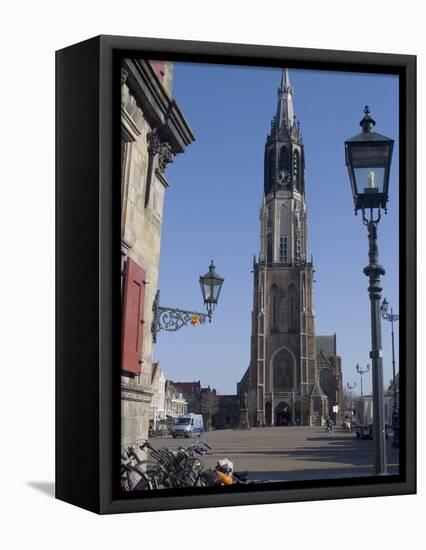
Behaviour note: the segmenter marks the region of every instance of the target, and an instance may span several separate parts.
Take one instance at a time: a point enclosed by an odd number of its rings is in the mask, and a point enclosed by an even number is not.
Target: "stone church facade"
[[[254,277],[250,365],[238,386],[241,424],[258,425],[321,425],[332,410],[332,406],[341,402],[341,363],[334,346],[333,355],[328,355],[330,346],[318,358],[313,299],[314,265],[307,253],[307,209],[305,197],[305,157],[301,130],[294,113],[293,93],[287,69],[284,69],[279,87],[277,112],[266,140],[264,162],[264,194],[260,212],[260,253],[253,263]],[[327,392],[321,387],[321,374],[325,370],[322,379],[328,381]]]

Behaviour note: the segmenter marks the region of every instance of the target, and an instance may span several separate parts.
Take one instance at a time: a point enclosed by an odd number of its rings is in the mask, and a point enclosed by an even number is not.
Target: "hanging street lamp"
[[[364,115],[360,123],[362,132],[345,141],[345,154],[356,215],[361,209],[363,222],[368,231],[369,249],[369,265],[364,268],[364,273],[369,279],[369,291],[371,315],[371,351],[373,390],[373,429],[374,451],[374,470],[376,475],[387,474],[385,421],[384,414],[384,400],[382,346],[381,321],[380,312],[381,284],[380,277],[385,274],[385,270],[379,263],[377,239],[377,229],[381,216],[381,210],[387,211],[390,170],[394,140],[374,132],[375,120],[371,117],[369,107],[365,106]]]
[[[214,310],[218,302],[219,297],[220,293],[224,280],[215,270],[214,264],[212,260],[207,273],[199,279],[204,302],[206,306],[208,312],[209,322],[210,322]]]
[[[393,376],[392,380],[393,392],[392,423],[393,441],[393,446],[396,447],[399,445],[399,435],[398,408],[396,386],[395,352],[394,345],[394,322],[399,320],[399,315],[393,313],[393,309],[392,307],[390,313],[388,313],[389,303],[385,297],[382,303],[381,310],[381,314],[383,319],[391,322],[392,351],[392,370]]]
[[[220,293],[224,280],[224,278],[217,274],[212,259],[208,272],[204,276],[200,276],[200,282],[204,303],[208,312],[206,313],[160,306],[159,303],[160,291],[158,290],[155,297],[153,305],[153,319],[151,328],[153,337],[154,344],[157,338],[157,333],[162,330],[171,331],[176,331],[185,326],[190,324],[194,326],[205,323],[207,319],[211,322],[213,312],[218,302]]]

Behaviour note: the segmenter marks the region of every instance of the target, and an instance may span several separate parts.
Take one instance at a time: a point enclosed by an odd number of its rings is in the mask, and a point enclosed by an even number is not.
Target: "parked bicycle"
[[[248,480],[248,472],[234,472],[232,462],[226,458],[219,460],[214,468],[207,467],[202,458],[211,448],[205,441],[199,440],[186,448],[181,447],[173,449],[169,448],[156,449],[146,439],[142,444],[130,446],[122,450],[121,477],[121,486],[124,491],[151,490],[169,488],[196,487],[256,483],[256,481]]]

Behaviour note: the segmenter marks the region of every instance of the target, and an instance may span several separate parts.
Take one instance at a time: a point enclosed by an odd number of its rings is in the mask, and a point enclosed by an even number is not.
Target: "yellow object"
[[[229,485],[233,484],[233,481],[231,477],[223,473],[218,470],[215,470],[215,471],[217,475],[225,485]]]
[[[192,315],[191,322],[192,325],[194,326],[198,326],[200,323],[200,317],[197,315]]]

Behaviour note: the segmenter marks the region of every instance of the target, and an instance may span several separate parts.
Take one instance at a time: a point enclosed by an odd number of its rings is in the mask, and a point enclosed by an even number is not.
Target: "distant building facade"
[[[188,404],[188,412],[192,412],[195,413],[197,408],[197,402],[198,396],[201,390],[201,385],[200,381],[196,381],[192,382],[172,382],[174,387],[180,392]]]
[[[236,428],[239,424],[239,408],[237,395],[219,395],[215,389],[210,388],[210,386],[203,388],[199,380],[192,382],[173,382],[174,387],[180,391],[188,403],[188,412],[202,415],[205,430],[213,429]]]
[[[343,422],[344,413],[343,406],[344,400],[341,362],[341,358],[337,353],[337,341],[336,334],[332,335],[316,336],[317,367],[318,379],[320,388],[327,397],[327,404],[328,408],[327,415],[338,423]],[[338,409],[337,415],[334,411],[336,405]]]
[[[153,430],[159,429],[163,422],[166,421],[165,398],[165,379],[163,371],[158,362],[153,364],[153,369],[151,381],[151,387],[153,394],[150,406],[150,411],[149,415],[150,425]]]
[[[356,414],[359,422],[363,424],[370,424],[373,420],[373,396],[371,394],[356,398]],[[394,407],[394,401],[393,380],[391,380],[388,387],[384,393],[384,412],[385,424],[392,426],[394,425],[393,419]],[[399,405],[399,373],[397,373],[395,377],[396,401],[396,418],[398,417]]]
[[[188,403],[181,392],[177,389],[171,381],[167,380],[165,384],[165,415],[168,422],[172,421],[179,416],[190,412],[188,409]]]
[[[279,87],[277,111],[266,139],[264,161],[264,194],[260,212],[260,249],[258,258],[253,261],[253,301],[250,363],[238,386],[239,402],[245,404],[248,422],[252,427],[263,423],[269,426],[284,425],[322,425],[333,404],[339,401],[339,395],[332,393],[332,388],[338,386],[340,362],[323,353],[318,360],[313,298],[314,265],[307,253],[307,209],[305,193],[305,155],[301,130],[294,113],[293,92],[287,69],[284,69]],[[327,393],[321,386],[321,377],[327,386]]]
[[[122,306],[121,417],[121,437],[123,446],[148,436],[155,377],[153,362],[152,311],[153,302],[157,292],[164,196],[169,183],[166,177],[166,166],[194,140],[194,136],[180,109],[172,97],[173,64],[161,61],[150,62],[142,59],[123,59],[121,69],[121,248]]]

